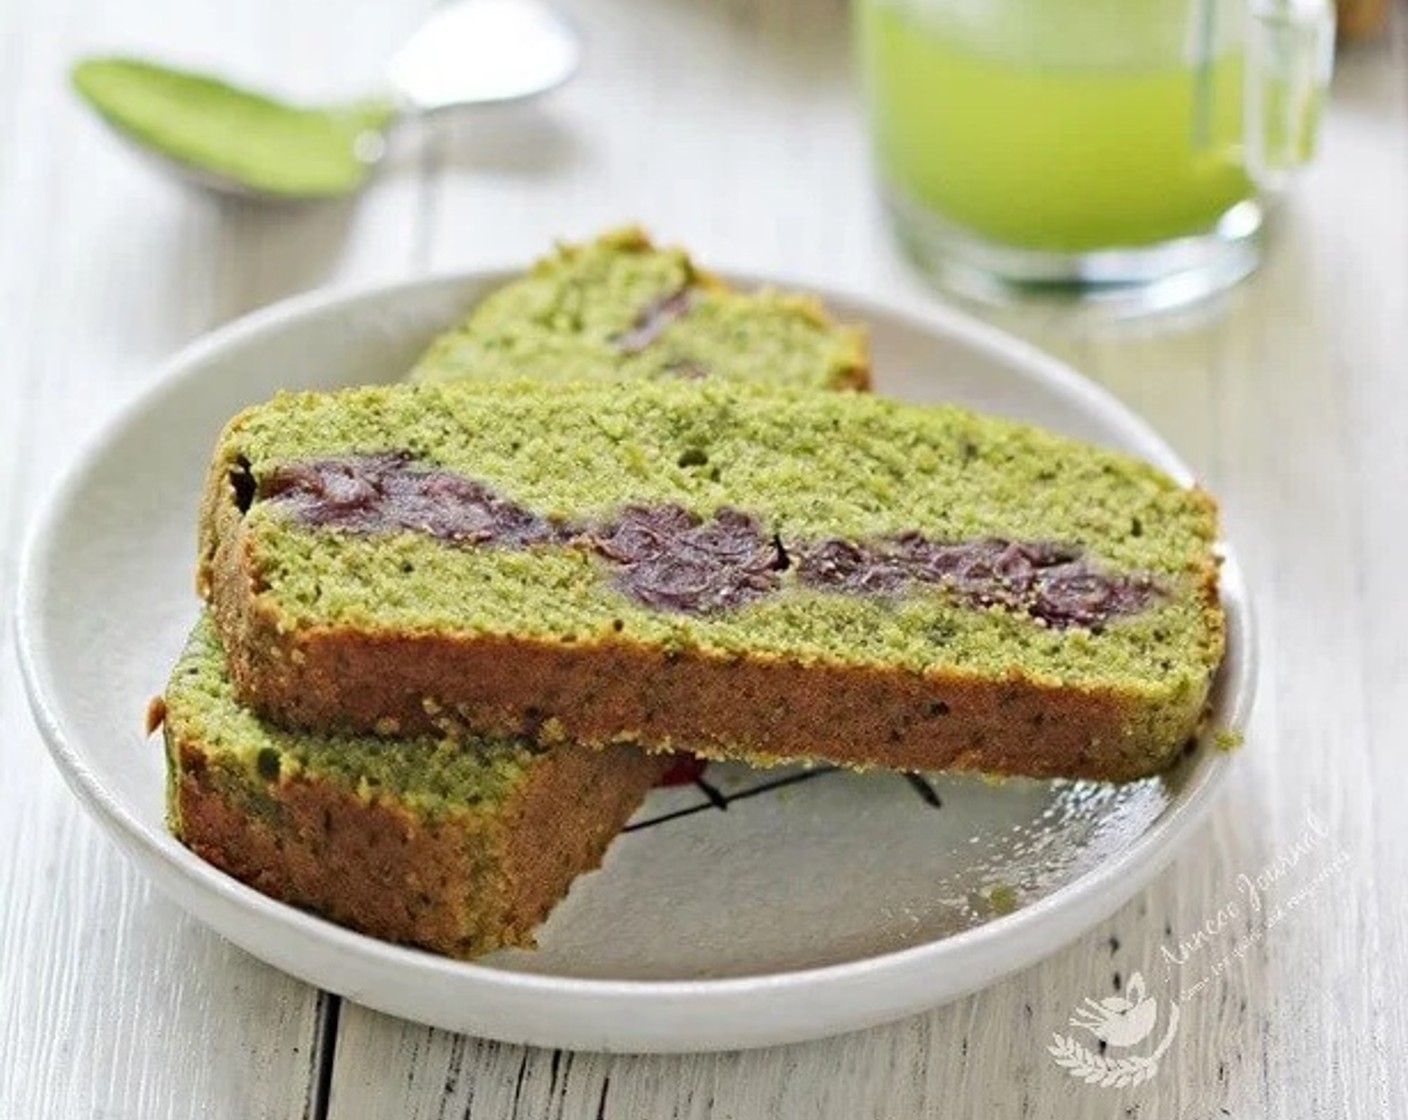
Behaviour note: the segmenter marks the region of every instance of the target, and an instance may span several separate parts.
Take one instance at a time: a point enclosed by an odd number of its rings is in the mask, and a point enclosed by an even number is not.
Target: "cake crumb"
[[[1003,916],[1013,913],[1018,907],[1018,898],[1016,889],[1008,884],[1000,883],[990,887],[986,894],[986,900],[995,914]]]
[[[1212,737],[1213,746],[1219,751],[1230,752],[1241,747],[1244,742],[1244,736],[1241,731],[1228,728],[1216,730]]]

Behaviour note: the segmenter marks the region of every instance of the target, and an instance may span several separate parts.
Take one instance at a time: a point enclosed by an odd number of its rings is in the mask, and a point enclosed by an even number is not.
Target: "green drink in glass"
[[[1035,288],[1075,293],[1137,309],[1160,307],[1210,293],[1248,274],[1259,258],[1267,194],[1308,157],[1315,116],[1328,73],[1333,18],[1329,0],[1249,6],[1238,0],[857,0],[858,42],[880,177],[901,240],[924,269],[949,286],[988,299]]]

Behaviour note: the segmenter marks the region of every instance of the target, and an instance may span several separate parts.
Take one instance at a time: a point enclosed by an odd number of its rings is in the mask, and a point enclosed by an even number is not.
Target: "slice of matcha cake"
[[[860,395],[762,389],[733,382],[659,382],[624,385],[418,385],[282,396],[235,418],[220,441],[203,503],[201,588],[213,604],[241,699],[288,726],[409,734],[463,729],[600,745],[618,741],[768,762],[803,758],[902,769],[970,768],[1006,773],[1128,779],[1166,767],[1198,726],[1223,648],[1212,499],[1135,459],[1002,419]]]
[[[523,740],[441,739],[397,740],[287,732],[263,722],[236,702],[214,628],[203,618],[174,671],[164,699],[163,730],[168,758],[168,820],[173,833],[197,855],[260,891],[370,935],[459,957],[475,956],[503,946],[531,946],[533,930],[579,874],[597,867],[607,847],[661,773],[665,761],[622,746],[604,752],[569,745],[548,750]]]
[[[612,232],[591,243],[565,247],[535,265],[529,273],[482,299],[462,325],[437,338],[412,372],[412,380],[432,381],[471,378],[481,381],[531,379],[544,381],[718,378],[823,389],[866,388],[870,380],[864,334],[859,328],[835,325],[816,298],[771,291],[740,293],[696,267],[683,250],[655,248],[639,229]]]

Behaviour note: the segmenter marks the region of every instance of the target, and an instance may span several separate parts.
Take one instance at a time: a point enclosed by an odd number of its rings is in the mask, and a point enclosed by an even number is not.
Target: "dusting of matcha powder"
[[[73,87],[109,125],[145,147],[192,168],[236,181],[255,191],[288,198],[334,197],[354,192],[367,177],[383,129],[394,115],[391,105],[384,101],[327,109],[295,107],[212,78],[131,59],[103,58],[81,61],[72,72]]]

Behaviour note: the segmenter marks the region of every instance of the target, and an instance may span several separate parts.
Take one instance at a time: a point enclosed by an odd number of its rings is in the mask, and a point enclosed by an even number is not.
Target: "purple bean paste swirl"
[[[621,591],[651,607],[703,614],[739,608],[779,589],[778,571],[785,565],[785,557],[776,541],[764,535],[756,521],[745,513],[725,508],[706,521],[676,505],[626,507],[615,521],[588,531],[588,538],[598,553],[618,566],[612,580]]]
[[[577,526],[557,525],[478,481],[418,462],[409,452],[397,451],[291,462],[276,469],[258,489],[258,498],[284,507],[304,524],[358,534],[417,532],[453,545],[518,547],[553,544],[591,549],[612,567],[612,581],[623,594],[655,609],[705,615],[738,609],[780,591],[783,571],[793,567],[798,583],[823,592],[864,596],[899,596],[918,586],[936,586],[975,608],[998,607],[1027,614],[1049,626],[1100,628],[1112,619],[1139,613],[1167,594],[1154,577],[1144,573],[1112,573],[1094,566],[1078,547],[1058,542],[1016,541],[995,537],[943,542],[912,531],[881,539],[786,542],[765,532],[754,516],[725,507],[705,519],[675,504],[626,506],[609,521]],[[253,483],[232,473],[237,494]]]
[[[1136,613],[1150,605],[1161,593],[1152,576],[1107,573],[1091,566],[1077,547],[1055,542],[1023,542],[994,537],[954,542],[936,541],[912,531],[880,542],[859,542],[831,539],[797,549],[797,571],[800,582],[823,591],[868,594],[901,594],[915,583],[947,586],[962,602],[975,607],[999,606],[1025,612],[1053,627],[1098,627],[1115,617]]]
[[[612,341],[619,350],[628,355],[635,355],[643,352],[655,342],[671,324],[688,314],[694,303],[694,290],[687,286],[656,300],[644,308],[630,328],[614,337]]]
[[[557,535],[548,521],[480,483],[452,472],[417,465],[406,451],[291,462],[280,467],[266,480],[259,497],[285,506],[306,524],[361,534],[407,531],[422,533],[449,543],[464,545],[524,545],[548,541]]]

